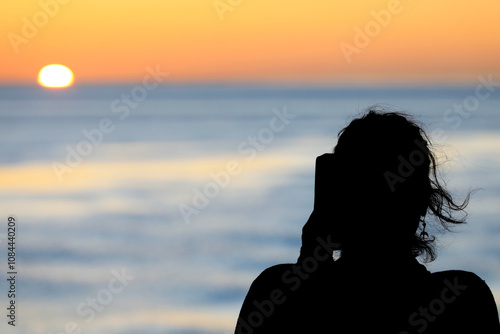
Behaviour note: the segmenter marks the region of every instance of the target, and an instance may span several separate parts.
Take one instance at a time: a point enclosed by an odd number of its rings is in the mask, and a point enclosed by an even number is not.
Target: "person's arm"
[[[333,251],[340,248],[340,244],[334,239],[331,226],[329,226],[329,214],[323,214],[318,211],[314,210],[307,221],[302,230],[302,234],[301,238],[302,242],[300,253],[297,263],[302,263],[302,261],[308,257],[317,258],[321,252],[321,257],[329,256],[328,261],[318,261],[321,262],[328,262],[332,259]]]
[[[339,212],[336,208],[341,189],[341,184],[338,173],[339,173],[338,163],[334,154],[327,153],[317,157],[315,167],[314,204],[314,209],[302,230],[302,244],[300,252],[300,256],[297,262],[298,264],[308,257],[318,258],[318,248],[323,248],[331,258],[334,250],[340,249],[340,245],[334,237],[338,231],[338,224],[341,219]]]

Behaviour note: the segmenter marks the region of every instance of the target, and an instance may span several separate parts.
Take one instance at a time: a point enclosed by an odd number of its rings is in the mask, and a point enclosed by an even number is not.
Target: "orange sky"
[[[25,0],[3,2],[0,14],[0,83],[36,83],[37,72],[46,64],[59,63],[70,67],[75,75],[75,83],[137,81],[144,77],[146,67],[160,64],[161,69],[170,73],[169,82],[197,81],[240,81],[331,83],[388,83],[401,82],[467,83],[476,82],[478,76],[492,73],[494,78],[500,78],[500,25],[498,21],[500,2],[493,0],[445,0],[357,1],[335,0],[117,0]],[[387,23],[376,23],[373,12],[391,13]],[[371,28],[369,41],[355,38],[359,29]],[[229,9],[219,14],[214,6],[216,2]],[[349,50],[357,50],[346,57],[340,45]]]

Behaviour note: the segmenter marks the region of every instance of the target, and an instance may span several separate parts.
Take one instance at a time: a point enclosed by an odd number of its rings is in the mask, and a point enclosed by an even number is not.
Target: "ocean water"
[[[299,254],[301,229],[313,207],[314,157],[332,150],[338,131],[367,107],[377,104],[413,115],[424,124],[435,145],[449,189],[461,199],[469,189],[481,188],[470,201],[468,224],[450,235],[437,233],[439,244],[438,259],[427,267],[432,271],[459,269],[475,272],[488,283],[496,299],[500,303],[500,104],[500,92],[483,90],[478,97],[476,87],[406,88],[340,88],[192,85],[163,86],[149,91],[131,86],[77,87],[62,91],[47,91],[37,87],[1,87],[0,95],[0,277],[8,277],[8,217],[16,218],[16,327],[8,325],[9,287],[5,278],[0,285],[1,332],[32,333],[68,333],[79,330],[83,333],[228,333],[233,331],[241,303],[253,279],[265,268],[277,263],[294,262]]]

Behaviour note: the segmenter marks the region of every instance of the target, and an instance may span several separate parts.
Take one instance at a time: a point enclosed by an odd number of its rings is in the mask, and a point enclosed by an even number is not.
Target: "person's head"
[[[424,255],[426,260],[434,261],[435,253],[433,244],[434,236],[424,237],[420,236],[426,214],[432,214],[447,229],[449,224],[459,224],[464,222],[465,217],[458,219],[454,217],[454,212],[464,212],[468,198],[461,204],[456,204],[449,193],[438,180],[435,157],[431,150],[430,141],[420,125],[406,114],[395,112],[386,112],[377,108],[371,108],[362,116],[355,119],[345,128],[340,131],[334,153],[338,162],[339,186],[337,193],[338,208],[342,211],[341,243],[345,245],[344,249],[364,247],[398,251],[409,251],[415,256]]]

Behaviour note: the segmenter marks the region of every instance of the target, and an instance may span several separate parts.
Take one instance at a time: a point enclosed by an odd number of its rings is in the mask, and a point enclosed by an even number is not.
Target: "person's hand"
[[[333,251],[340,248],[340,244],[334,240],[333,225],[332,216],[318,211],[313,211],[302,230],[302,245],[298,262],[302,261],[308,257],[319,258],[315,260],[322,262],[327,257],[332,260]]]

